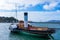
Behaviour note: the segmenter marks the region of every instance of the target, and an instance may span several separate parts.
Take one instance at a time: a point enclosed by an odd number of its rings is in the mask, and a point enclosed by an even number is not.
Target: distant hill
[[[51,21],[47,21],[50,22],[60,22],[60,20],[49,20]]]
[[[0,17],[0,23],[5,22],[6,23],[17,22],[19,21],[13,17]]]
[[[42,22],[37,22],[29,21],[29,23],[60,23],[60,20],[48,20],[50,21]]]

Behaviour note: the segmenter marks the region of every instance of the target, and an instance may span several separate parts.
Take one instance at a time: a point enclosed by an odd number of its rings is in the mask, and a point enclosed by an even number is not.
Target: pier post
[[[28,13],[26,11],[24,14],[24,27],[28,27]]]

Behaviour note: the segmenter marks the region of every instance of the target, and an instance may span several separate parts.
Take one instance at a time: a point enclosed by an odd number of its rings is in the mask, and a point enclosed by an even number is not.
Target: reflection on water
[[[9,40],[50,40],[50,39],[42,37],[34,36],[26,35],[18,33],[10,33],[9,38]]]

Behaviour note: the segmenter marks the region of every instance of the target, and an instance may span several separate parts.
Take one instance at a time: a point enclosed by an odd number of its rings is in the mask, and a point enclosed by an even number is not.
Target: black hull
[[[11,30],[12,33],[17,33],[27,35],[32,36],[36,37],[35,36],[43,38],[48,38],[49,39],[54,38],[50,35],[54,32],[50,33],[50,31],[39,31],[33,30],[35,31],[31,30],[27,30],[14,28],[12,32]]]
[[[17,32],[22,31],[28,32],[34,34],[51,34],[55,33],[55,30],[54,29],[50,29],[46,31],[42,31],[41,29],[41,31],[35,30],[29,30],[21,29],[13,28],[13,30],[9,29],[12,31],[19,31]]]

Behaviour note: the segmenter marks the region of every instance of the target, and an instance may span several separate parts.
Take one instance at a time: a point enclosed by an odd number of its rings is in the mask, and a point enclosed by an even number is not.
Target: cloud
[[[0,0],[0,9],[5,9],[5,10],[12,10],[12,9],[15,9],[15,7],[17,3],[17,9],[23,10],[29,8],[29,7],[33,7],[39,4],[39,5],[43,5],[43,7],[45,10],[53,10],[55,6],[56,7],[58,3],[60,2],[59,0]],[[46,3],[49,3],[49,4],[46,4]],[[44,5],[43,4],[44,4]]]
[[[0,9],[5,10],[10,10],[15,9],[14,5],[12,4],[7,4],[0,6]]]
[[[58,4],[58,2],[53,2],[49,3],[49,4],[50,5],[46,4],[42,7],[46,10],[53,10]]]
[[[54,5],[58,2],[60,2],[59,0],[8,0],[10,1],[7,0],[8,3],[14,3],[12,4],[16,3],[20,5],[21,6],[25,5],[25,7],[29,7],[30,5],[33,6],[37,5],[38,4],[45,4],[46,2],[50,3],[51,6],[53,4]],[[56,1],[57,1],[57,2],[56,3]]]
[[[3,1],[0,0],[0,9],[6,9],[4,10],[8,9],[6,10],[15,9],[15,5],[17,4],[17,6],[18,10],[20,8],[21,9],[26,9],[27,7],[34,6],[40,3],[42,1],[38,0],[1,0]],[[21,7],[18,8],[18,7],[19,5]]]
[[[11,3],[15,5],[15,2],[19,7],[20,5],[20,9],[26,9],[27,7],[34,6],[42,2],[39,0],[12,0],[14,1],[10,0],[9,1],[7,0],[7,2],[11,4]],[[22,6],[24,7],[21,7]]]
[[[57,10],[57,12],[60,12],[60,10]]]
[[[11,4],[6,3],[6,0],[0,0],[0,9],[5,10],[9,10],[14,9],[14,6],[15,5]]]
[[[28,10],[28,20],[33,21],[38,21],[36,22],[42,21],[55,20],[60,20],[60,12],[54,11],[56,12],[44,12],[46,11],[42,12],[34,12],[36,11],[30,12]],[[15,17],[16,19],[16,13],[14,12],[0,12],[0,16],[11,17]],[[22,20],[24,20],[24,12],[18,12],[17,15],[17,19]]]
[[[0,6],[4,5],[5,4],[5,0],[0,0]]]

